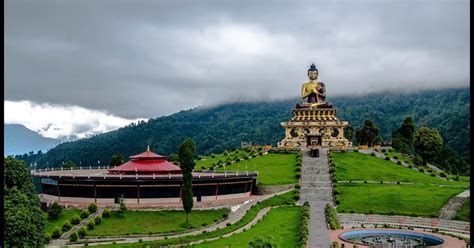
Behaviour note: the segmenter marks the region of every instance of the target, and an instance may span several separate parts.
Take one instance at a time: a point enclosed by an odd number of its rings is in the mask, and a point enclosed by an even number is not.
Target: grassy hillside
[[[469,182],[464,180],[455,181],[453,180],[447,180],[431,176],[386,160],[357,152],[347,152],[343,153],[331,152],[331,158],[335,166],[335,177],[337,181],[334,191],[338,202],[337,212],[350,212],[370,214],[392,214],[422,216],[438,216],[440,208],[452,197],[460,193],[469,187]]]
[[[164,155],[169,155],[177,152],[179,145],[185,138],[190,137],[195,140],[199,154],[205,155],[222,152],[227,149],[238,147],[242,141],[251,141],[255,143],[276,145],[284,136],[284,129],[280,126],[281,122],[289,120],[291,116],[290,111],[299,100],[294,99],[283,101],[268,102],[234,103],[206,108],[199,108],[183,111],[167,116],[151,119],[147,122],[130,125],[108,133],[98,135],[90,138],[62,144],[52,149],[44,155],[38,156],[20,156],[16,158],[26,160],[28,164],[37,160],[38,168],[49,166],[57,166],[70,159],[77,163],[81,161],[83,165],[96,165],[98,160],[103,164],[107,164],[113,154],[120,153],[126,157],[143,152],[149,143],[152,150]],[[400,93],[394,92],[373,94],[362,96],[347,96],[333,97],[329,95],[328,99],[338,110],[338,115],[340,119],[349,121],[352,126],[358,128],[365,118],[370,118],[379,126],[384,139],[389,139],[393,130],[400,125],[406,116],[413,116],[418,127],[423,126],[433,127],[439,129],[447,145],[458,152],[469,151],[470,135],[469,108],[469,88],[459,89],[431,90],[412,93]]]

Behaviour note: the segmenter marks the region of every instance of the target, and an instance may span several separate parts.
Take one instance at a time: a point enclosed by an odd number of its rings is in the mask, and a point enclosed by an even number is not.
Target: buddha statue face
[[[308,76],[310,80],[316,80],[318,76],[318,71],[314,70],[315,71],[308,71]]]

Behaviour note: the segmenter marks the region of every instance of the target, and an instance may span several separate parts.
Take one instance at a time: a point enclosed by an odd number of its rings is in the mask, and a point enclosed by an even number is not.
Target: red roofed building
[[[182,172],[180,168],[166,160],[166,157],[152,152],[148,149],[144,152],[130,157],[131,160],[117,167],[107,170],[111,174],[181,174]]]

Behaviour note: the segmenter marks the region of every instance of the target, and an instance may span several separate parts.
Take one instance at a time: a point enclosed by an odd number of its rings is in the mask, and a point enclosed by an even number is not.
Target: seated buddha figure
[[[326,97],[326,93],[325,84],[321,82],[317,82],[318,72],[316,67],[313,63],[308,70],[308,76],[310,80],[302,85],[301,94],[301,99],[308,98],[306,103],[297,104],[297,108],[331,108],[332,106],[331,104],[325,101]]]

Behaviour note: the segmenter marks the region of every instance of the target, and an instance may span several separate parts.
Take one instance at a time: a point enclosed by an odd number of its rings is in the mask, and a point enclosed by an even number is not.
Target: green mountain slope
[[[71,159],[78,164],[87,165],[97,165],[99,159],[101,165],[108,164],[111,156],[117,153],[121,153],[127,158],[131,155],[143,152],[149,143],[152,150],[164,155],[176,153],[180,142],[187,137],[193,138],[196,142],[199,154],[217,153],[240,145],[242,141],[249,141],[260,144],[271,144],[275,146],[284,136],[284,129],[280,126],[281,122],[289,120],[291,116],[290,111],[299,100],[294,99],[285,101],[240,103],[232,103],[211,107],[186,110],[167,116],[151,119],[147,122],[127,126],[114,131],[102,134],[86,139],[60,144],[42,156],[17,157],[26,160],[29,165],[32,160],[36,160],[39,168],[48,166],[56,166],[67,160]],[[343,120],[347,120],[353,127],[359,128],[364,119],[370,118],[379,126],[384,139],[390,139],[392,130],[399,126],[407,115],[413,116],[418,126],[438,127],[447,145],[458,152],[465,152],[469,150],[470,137],[469,104],[469,88],[458,89],[432,90],[413,93],[404,93],[390,92],[373,94],[362,96],[344,96],[327,98],[338,110],[338,117]]]

